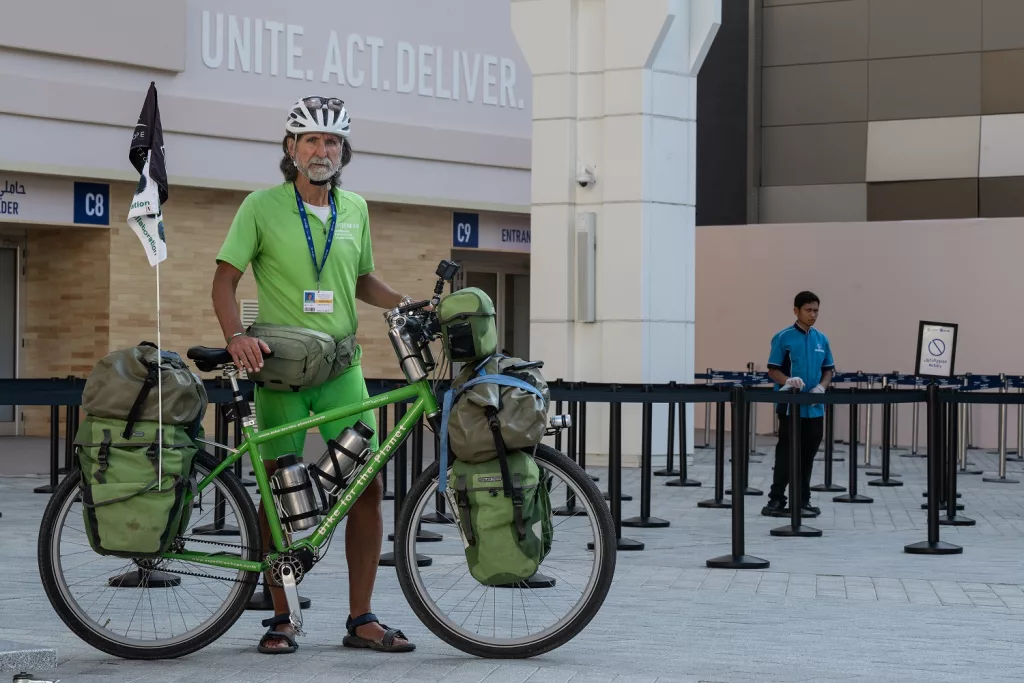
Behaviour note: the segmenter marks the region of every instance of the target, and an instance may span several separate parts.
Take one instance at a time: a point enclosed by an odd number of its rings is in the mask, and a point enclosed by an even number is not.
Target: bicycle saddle
[[[233,359],[230,353],[224,348],[216,348],[201,346],[193,346],[188,349],[187,353],[187,357],[195,362],[198,369],[203,372],[208,372],[215,371],[218,367],[229,363],[233,363]]]

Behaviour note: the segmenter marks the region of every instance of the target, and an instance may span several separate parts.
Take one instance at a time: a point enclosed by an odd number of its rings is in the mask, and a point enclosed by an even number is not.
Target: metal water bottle
[[[291,534],[317,525],[321,518],[320,509],[316,502],[312,485],[306,467],[298,463],[296,456],[292,454],[286,454],[277,459],[278,468],[270,478],[271,488],[278,500],[282,524]]]
[[[388,335],[400,363],[401,368],[408,382],[415,383],[425,379],[428,375],[422,364],[422,359],[416,343],[405,328],[405,319],[400,316],[391,320]]]
[[[374,434],[374,430],[360,420],[354,425],[343,430],[338,439],[329,441],[327,450],[317,463],[309,468],[310,475],[316,480],[319,487],[329,496],[338,496],[346,487],[348,479],[357,468],[366,463],[370,445],[370,440]]]

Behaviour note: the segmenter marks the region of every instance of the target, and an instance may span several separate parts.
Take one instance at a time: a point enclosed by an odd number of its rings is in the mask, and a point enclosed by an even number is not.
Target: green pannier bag
[[[209,400],[201,378],[189,370],[178,354],[164,350],[159,352],[149,341],[110,353],[96,364],[83,389],[84,418],[74,438],[75,452],[81,474],[84,525],[91,548],[98,554],[137,558],[155,557],[167,551],[174,539],[186,529],[190,518],[195,489],[194,462],[198,449],[194,440],[202,434],[202,421]],[[162,441],[158,434],[162,417]]]
[[[175,352],[163,351],[159,369],[160,377],[157,376],[157,347],[150,342],[142,342],[136,346],[113,351],[99,361],[94,367],[83,390],[82,407],[86,414],[94,417],[126,420],[135,409],[134,418],[139,421],[158,422],[160,406],[154,390],[152,397],[147,401],[148,392],[161,385],[163,424],[168,425],[195,425],[203,419],[208,402],[208,396],[201,380]]]
[[[480,583],[487,586],[513,585],[529,578],[535,574],[550,551],[553,538],[552,510],[550,500],[550,477],[527,452],[518,450],[507,452],[503,458],[475,464],[457,460],[453,461],[446,492],[451,508],[456,511],[470,574]],[[510,495],[505,495],[505,483],[511,477]],[[503,472],[502,462],[507,463],[507,473]]]
[[[75,445],[81,476],[84,525],[90,546],[98,554],[135,558],[155,557],[168,551],[176,537],[184,533],[191,517],[192,502],[195,495],[194,462],[198,449],[189,435],[187,426],[163,423],[163,450],[158,439],[158,422],[135,421],[129,434],[125,437],[126,420],[85,416],[76,434]]]
[[[473,362],[489,357],[497,351],[497,336],[494,305],[488,295],[479,288],[469,287],[452,293],[441,300],[437,309],[438,321],[440,325],[443,351],[451,362]]]
[[[317,386],[338,376],[351,365],[356,349],[356,336],[351,335],[339,341],[324,332],[305,328],[264,323],[254,323],[246,331],[247,335],[263,340],[274,354],[264,359],[264,366],[259,372],[248,372],[248,377],[261,387],[283,391],[298,391],[303,388]]]
[[[541,442],[547,429],[550,392],[541,372],[542,362],[529,362],[519,358],[500,355],[494,355],[477,364],[465,366],[452,381],[451,388],[454,393],[448,419],[447,436],[451,451],[456,459],[471,463],[486,462],[496,457],[497,449],[490,427],[489,409],[494,409],[505,449],[530,449]],[[523,381],[538,391],[540,395],[513,382],[511,386],[488,381],[468,382],[490,374]]]

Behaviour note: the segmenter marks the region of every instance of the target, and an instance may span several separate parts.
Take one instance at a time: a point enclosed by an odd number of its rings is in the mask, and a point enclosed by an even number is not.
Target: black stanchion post
[[[949,440],[950,434],[948,420],[949,414],[946,408],[947,401],[940,402],[936,417],[941,449],[944,458],[955,447]],[[940,488],[938,494],[940,508],[946,505],[950,495],[949,474],[945,458],[940,463],[938,476]],[[921,504],[921,510],[927,510],[928,503]],[[957,503],[956,509],[964,510],[963,504]],[[922,497],[928,498],[929,491],[923,491]],[[962,496],[958,493],[952,497],[958,498]],[[953,391],[947,389],[947,393]]]
[[[584,400],[578,403],[579,420],[578,437],[579,448],[578,461],[580,468],[586,471],[586,452],[587,416],[587,404]],[[591,479],[596,482],[599,481],[599,477],[588,473]],[[581,382],[577,384],[581,389],[585,383]]]
[[[408,489],[408,473],[407,469],[408,459],[407,440],[403,440],[392,460],[395,466],[395,488],[393,530],[387,539],[393,541],[395,529]],[[395,553],[391,551],[381,555],[378,566],[395,566]],[[395,403],[395,424],[399,423],[407,412],[407,405],[403,402]],[[417,566],[431,566],[432,558],[416,552]],[[417,533],[417,541],[421,540]]]
[[[667,434],[666,457],[666,467],[653,473],[656,476],[674,476],[679,473],[674,469],[675,416],[675,404],[670,401],[667,405]],[[681,459],[685,462],[685,446],[680,455]],[[676,381],[669,381],[670,388],[674,389],[676,385]],[[681,430],[685,430],[685,427],[681,426]],[[684,408],[686,404],[682,404]]]
[[[707,560],[706,565],[711,568],[736,569],[764,569],[769,567],[769,561],[745,554],[744,501],[743,495],[734,498],[732,509],[732,554]],[[747,463],[750,453],[747,429],[732,429],[732,476],[736,486],[746,486]],[[733,386],[731,400],[734,419],[733,424],[737,424],[735,416],[740,413],[740,424],[747,424],[746,412],[748,405],[743,386]]]
[[[716,421],[715,492],[714,498],[698,502],[697,507],[719,509],[732,507],[732,502],[724,500],[725,429],[725,415],[726,405],[724,401],[718,401],[716,405]],[[743,432],[745,423],[737,421],[737,417],[734,411],[731,418],[731,424],[734,431],[738,429]]]
[[[642,407],[641,484],[640,515],[622,521],[621,525],[627,527],[650,528],[662,528],[667,527],[671,524],[666,520],[651,516],[652,460],[652,446],[653,432],[652,418],[653,408],[651,403],[645,402]]]
[[[52,494],[58,485],[58,472],[60,468],[59,458],[60,436],[60,417],[59,406],[51,405],[50,428],[50,480],[48,484],[35,488],[33,492],[44,494]]]
[[[688,479],[687,452],[687,437],[688,425],[686,417],[686,403],[681,402],[674,405],[678,411],[679,423],[678,441],[680,457],[679,458],[679,477],[666,482],[666,486],[701,487],[701,482],[694,480]],[[673,411],[673,407],[670,403],[669,410],[669,417],[671,422]],[[670,443],[672,437],[670,428]]]
[[[644,543],[621,537],[621,461],[621,418],[622,402],[615,401],[610,404],[609,439],[609,457],[608,470],[609,492],[611,496],[609,500],[611,513],[614,520],[618,550],[638,551],[644,549]],[[588,542],[588,549],[594,550],[593,542]],[[616,390],[616,386],[612,384],[612,391]]]
[[[834,497],[832,501],[840,503],[873,503],[873,498],[858,494],[857,482],[857,454],[859,423],[859,406],[855,403],[851,402],[850,406],[849,429],[849,453],[847,458],[849,475],[848,494]]]
[[[621,492],[621,471],[617,476],[619,485],[618,500],[621,501],[632,501],[632,496]],[[620,439],[619,454],[621,457],[621,403],[615,403],[614,406],[617,406],[620,423],[618,438]],[[611,482],[610,480],[611,474],[609,471],[609,488],[604,495],[606,501],[611,501],[611,497],[613,494],[611,491]]]
[[[412,431],[412,479],[416,478],[422,473],[424,456],[423,452],[424,442],[424,422],[422,416],[415,424]],[[421,525],[423,521],[427,521],[423,515],[417,527],[417,542],[438,542],[442,540],[443,536],[435,532],[422,529]],[[394,541],[394,535],[393,533],[388,536],[388,541]],[[408,491],[403,490],[403,495]]]
[[[78,412],[77,407],[68,404],[65,408],[65,430],[64,465],[59,469],[58,474],[65,475],[73,469],[74,451],[74,436],[77,430],[77,422]],[[73,376],[69,376],[67,380],[73,380]]]
[[[897,487],[902,486],[903,482],[890,477],[892,424],[892,412],[893,404],[885,403],[882,407],[882,414],[881,469],[878,475],[882,478],[869,481],[867,485],[883,487]],[[891,392],[891,386],[886,384],[884,388],[885,393]]]
[[[926,420],[928,498],[927,533],[928,537],[926,541],[906,545],[904,551],[910,554],[960,554],[964,551],[961,546],[941,541],[939,529],[939,509],[938,492],[940,488],[939,471],[942,466],[942,449],[938,421],[939,405],[937,384],[931,383],[927,389]]]
[[[834,426],[835,404],[827,403],[825,406],[825,427],[824,450],[824,483],[810,487],[810,491],[821,492],[840,492],[847,491],[845,487],[833,484],[834,445],[835,441],[834,436]]]
[[[214,518],[213,522],[193,529],[193,534],[198,535],[226,536],[239,534],[239,528],[225,525],[226,509],[226,500],[218,487],[214,486]],[[221,406],[217,406],[218,410],[215,411],[215,435],[214,440],[220,444],[227,444],[228,423]],[[227,456],[222,452],[210,454],[219,462]],[[219,447],[216,451],[222,451]]]
[[[771,536],[794,537],[818,537],[823,535],[822,531],[816,528],[802,525],[802,484],[803,474],[801,446],[801,426],[800,405],[792,402],[789,406],[789,454],[790,458],[789,491],[790,525],[776,528],[770,530]]]
[[[939,520],[939,525],[958,526],[972,526],[976,524],[975,520],[962,515],[957,515],[957,509],[963,509],[963,505],[955,503],[959,495],[957,491],[957,470],[959,435],[958,403],[954,400],[957,394],[950,394],[954,398],[945,404],[947,439],[947,446],[944,454],[947,480],[945,493],[946,501],[946,515]]]
[[[567,455],[570,459],[578,462],[577,457],[578,450],[577,445],[581,434],[576,419],[576,404],[573,400],[570,404],[569,411],[571,423],[569,428],[567,442],[568,442]],[[577,507],[575,493],[567,485],[566,492],[566,505],[553,509],[552,514],[558,516],[586,515],[586,511]],[[555,435],[555,449],[561,452],[561,430]],[[562,402],[558,401],[556,408],[556,414],[562,414]]]
[[[421,516],[421,522],[437,524],[452,524],[455,522],[446,513],[446,502],[445,497],[439,491],[435,493],[435,512]],[[440,434],[434,432],[434,446],[435,460],[440,460]],[[447,463],[451,463],[450,457]],[[438,476],[444,476],[440,472]]]

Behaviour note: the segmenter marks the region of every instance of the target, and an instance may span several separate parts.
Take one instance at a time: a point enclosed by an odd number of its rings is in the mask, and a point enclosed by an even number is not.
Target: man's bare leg
[[[371,611],[371,601],[383,540],[383,518],[381,506],[383,498],[383,482],[379,474],[353,505],[347,517],[345,538],[346,556],[349,572],[350,617],[357,617]],[[356,627],[356,635],[364,639],[380,642],[386,631],[379,623],[373,622]],[[408,640],[396,637],[394,645],[406,645]]]
[[[289,615],[289,610],[283,587],[273,585],[269,570],[265,574],[263,580],[269,588],[273,603],[275,615]],[[262,546],[265,553],[270,552],[273,547],[269,526],[262,500],[258,506],[258,515],[262,539]],[[269,638],[262,644],[268,649],[284,649],[290,647],[290,643],[280,638]],[[274,630],[290,634],[294,639],[295,631],[290,622],[273,627]],[[274,460],[263,461],[268,477],[276,471],[277,465]]]

